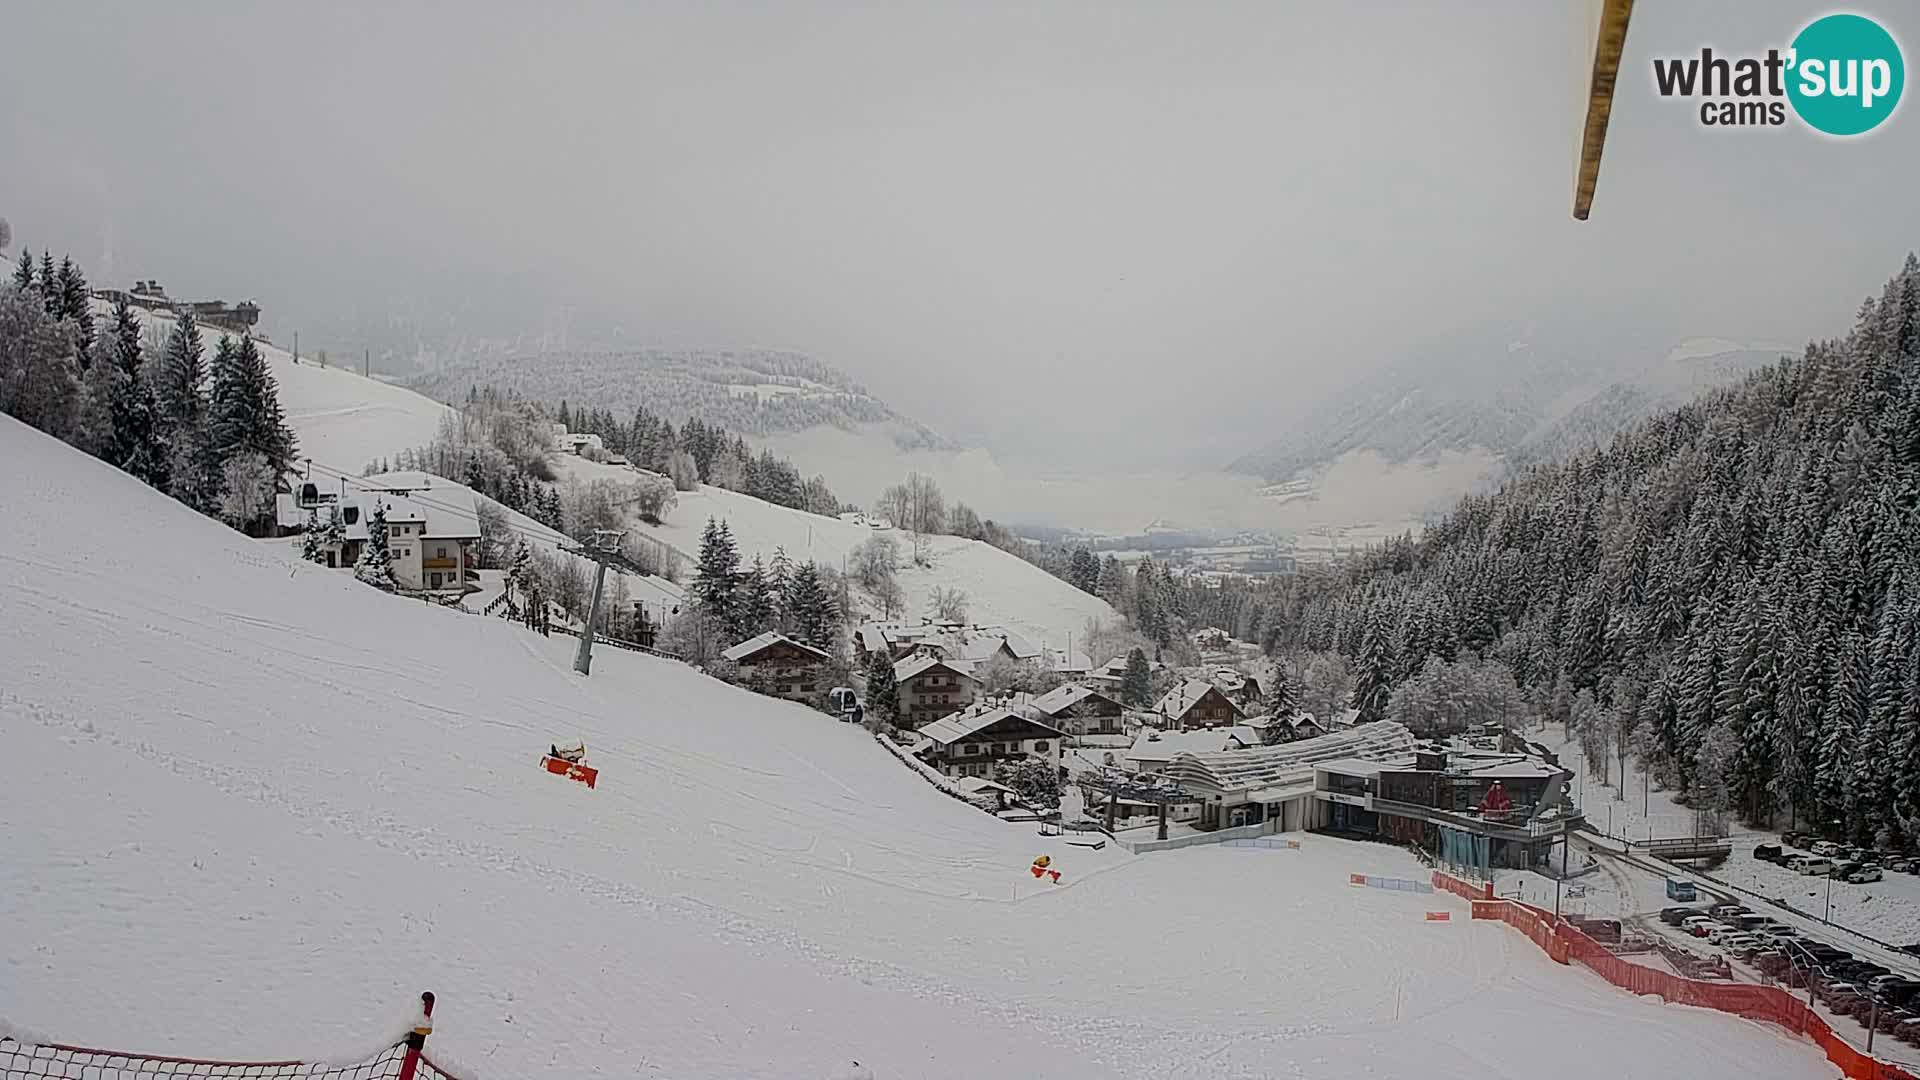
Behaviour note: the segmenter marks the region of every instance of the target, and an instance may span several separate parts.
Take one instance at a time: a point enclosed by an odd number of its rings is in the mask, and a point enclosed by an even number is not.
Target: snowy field
[[[0,622],[0,737],[0,1018],[71,1041],[213,1057],[350,1055],[396,1033],[420,989],[440,995],[433,1051],[489,1077],[827,1077],[856,1057],[880,1077],[1454,1077],[1487,1080],[1648,1076],[1834,1077],[1813,1047],[1765,1026],[1625,995],[1580,970],[1558,967],[1505,926],[1471,923],[1454,899],[1349,888],[1348,872],[1414,876],[1417,865],[1395,849],[1311,838],[1300,852],[1203,848],[1146,857],[1066,848],[942,797],[859,731],[806,710],[732,689],[676,664],[608,649],[585,681],[568,671],[571,641],[376,593],[339,574],[283,559],[63,446],[0,417],[0,572],[9,616]],[[582,738],[602,776],[595,792],[535,768],[549,741]],[[1043,850],[1065,874],[1061,886],[1038,886],[1024,869]],[[1426,908],[1451,908],[1456,922],[1427,924]]]
[[[1090,618],[1111,621],[1120,618],[1111,606],[1022,560],[985,543],[952,536],[928,537],[930,568],[911,565],[911,534],[896,529],[877,533],[869,527],[796,510],[723,489],[703,485],[699,491],[678,493],[678,504],[658,527],[634,525],[684,555],[689,573],[699,550],[701,531],[709,517],[729,521],[743,562],[758,554],[769,561],[777,548],[784,548],[791,559],[809,559],[836,567],[851,566],[854,553],[874,535],[891,536],[899,546],[902,565],[898,573],[909,620],[932,615],[934,588],[958,589],[967,594],[969,620],[979,624],[1002,625],[1023,632],[1037,645],[1064,650],[1071,636],[1077,651],[1084,644],[1083,629]],[[601,465],[568,455],[555,456],[561,467],[583,478],[631,479],[634,473],[622,467]]]

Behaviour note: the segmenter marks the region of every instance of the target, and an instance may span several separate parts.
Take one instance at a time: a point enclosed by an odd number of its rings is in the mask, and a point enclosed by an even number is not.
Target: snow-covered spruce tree
[[[56,285],[58,293],[58,309],[55,314],[61,321],[69,323],[74,331],[76,353],[79,365],[83,371],[89,366],[95,339],[95,326],[91,310],[90,293],[82,271],[69,258],[65,258],[61,264]]]
[[[768,588],[765,565],[757,553],[746,570],[740,573],[734,594],[735,608],[733,613],[735,624],[733,629],[739,640],[745,640],[773,628],[775,617],[771,595]]]
[[[1387,640],[1389,631],[1377,617],[1367,628],[1361,644],[1353,692],[1353,703],[1360,713],[1358,721],[1364,723],[1383,719],[1391,696],[1394,667]]]
[[[82,398],[78,364],[71,335],[47,313],[38,295],[10,287],[0,291],[0,410],[50,435],[70,441],[78,440]]]
[[[22,249],[11,278],[12,283],[23,295],[34,287],[34,267],[30,250]]]
[[[258,528],[273,511],[276,477],[264,455],[253,451],[242,451],[226,460],[222,467],[222,479],[219,512],[221,518],[233,527],[252,535],[258,535]]]
[[[1061,784],[1058,770],[1045,759],[1025,760],[996,764],[994,780],[1012,789],[1016,799],[1033,809],[1046,810],[1058,809],[1061,801]]]
[[[302,532],[302,559],[311,562],[324,562],[323,547],[322,526],[315,507],[310,507],[308,516]]]
[[[832,597],[823,587],[817,567],[812,562],[802,562],[793,571],[789,589],[789,609],[792,622],[792,634],[799,640],[818,648],[831,650],[840,618]]]
[[[366,522],[367,539],[354,569],[355,576],[363,582],[388,591],[397,588],[389,542],[389,528],[384,504],[376,502]]]
[[[49,248],[42,252],[39,276],[36,283],[43,311],[57,320],[62,299],[58,286],[58,274]]]
[[[1147,657],[1141,648],[1135,647],[1129,651],[1122,678],[1120,690],[1123,703],[1131,707],[1144,707],[1148,702],[1151,690],[1150,683],[1151,671]]]
[[[698,559],[689,591],[696,606],[723,627],[731,629],[737,573],[738,556],[729,525],[710,517],[703,529]]]
[[[329,517],[324,530],[324,543],[328,551],[343,552],[347,541],[346,526],[337,507],[330,507]]]
[[[1285,660],[1275,660],[1263,705],[1269,715],[1278,719],[1289,719],[1299,711],[1299,694]]]
[[[509,598],[508,603],[513,604],[513,597],[524,590],[528,585],[533,563],[532,552],[525,538],[521,537],[518,541],[504,576],[505,590]]]
[[[882,648],[869,653],[866,673],[865,708],[869,722],[879,726],[893,726],[899,722],[898,688],[894,672],[894,664],[889,650]]]

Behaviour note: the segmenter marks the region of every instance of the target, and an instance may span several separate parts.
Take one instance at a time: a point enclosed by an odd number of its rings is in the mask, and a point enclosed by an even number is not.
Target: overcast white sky
[[[1843,330],[1853,309],[1920,239],[1920,120],[1908,102],[1887,130],[1859,143],[1824,142],[1797,130],[1703,131],[1691,109],[1652,96],[1650,56],[1777,45],[1826,4],[1738,1],[1639,5],[1593,221],[1569,218],[1576,87],[1573,3],[1214,3],[486,4],[22,3],[0,4],[0,204],[21,245],[69,250],[116,281],[157,274],[179,293],[258,297],[275,332],[395,311],[430,320],[538,327],[551,303],[602,313],[644,343],[792,346],[842,365],[908,414],[1012,458],[1194,465],[1229,461],[1336,385],[1463,326],[1593,308],[1691,333],[1792,341]],[[1909,44],[1920,43],[1920,13],[1905,4],[1864,3]]]

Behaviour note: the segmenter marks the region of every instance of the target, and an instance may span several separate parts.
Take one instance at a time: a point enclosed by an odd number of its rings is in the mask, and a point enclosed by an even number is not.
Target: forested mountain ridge
[[[1493,325],[1440,338],[1428,348],[1364,378],[1280,429],[1276,439],[1230,463],[1228,469],[1264,478],[1269,496],[1285,499],[1319,496],[1329,485],[1354,485],[1361,475],[1329,476],[1343,464],[1373,462],[1375,468],[1415,475],[1450,459],[1480,463],[1464,475],[1456,467],[1434,472],[1395,501],[1372,509],[1390,520],[1396,511],[1412,521],[1443,511],[1454,498],[1471,490],[1486,491],[1513,470],[1604,446],[1631,423],[1728,384],[1794,350],[1709,338],[1675,339],[1655,331],[1563,320],[1536,325]]]
[[[1354,664],[1353,702],[1371,719],[1384,715],[1394,691],[1426,667],[1472,653],[1505,663],[1552,716],[1578,728],[1591,754],[1629,746],[1699,807],[1733,809],[1749,820],[1768,820],[1791,807],[1801,822],[1833,823],[1857,841],[1912,846],[1920,837],[1920,390],[1920,264],[1912,256],[1879,297],[1863,303],[1853,331],[1627,429],[1602,450],[1526,469],[1489,494],[1468,496],[1419,540],[1394,542],[1293,589],[1280,648],[1337,651]]]
[[[763,349],[717,350],[644,349],[631,351],[560,351],[531,355],[504,351],[467,354],[411,379],[409,384],[424,394],[446,401],[460,401],[472,386],[494,386],[534,400],[588,404],[625,416],[641,406],[679,426],[691,418],[754,437],[827,425],[851,430],[872,425],[884,426],[899,449],[946,448],[949,443],[923,425],[897,413],[858,382],[831,365],[799,353]]]

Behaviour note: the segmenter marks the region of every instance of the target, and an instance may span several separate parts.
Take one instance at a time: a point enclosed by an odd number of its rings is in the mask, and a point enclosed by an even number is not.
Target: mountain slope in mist
[[[494,386],[549,403],[591,404],[625,416],[641,405],[679,425],[692,418],[721,425],[751,438],[828,427],[872,435],[878,449],[945,449],[952,445],[925,425],[900,414],[839,369],[803,354],[777,350],[678,350],[646,349],[629,351],[479,352],[445,362],[410,380],[415,389],[441,400],[460,401],[471,386]]]

